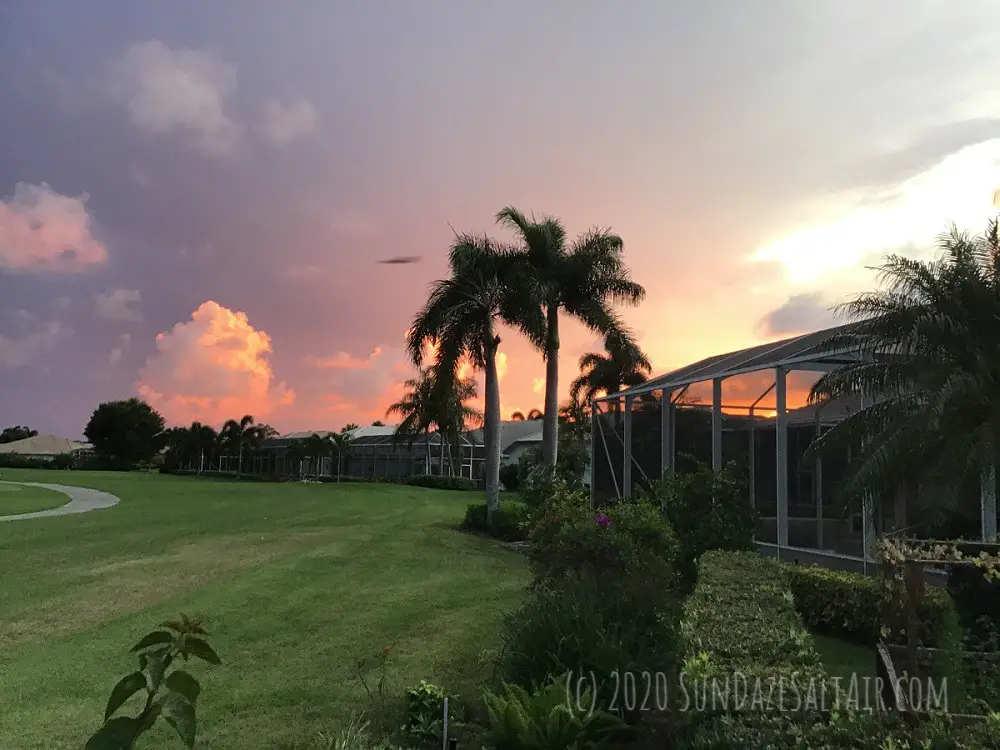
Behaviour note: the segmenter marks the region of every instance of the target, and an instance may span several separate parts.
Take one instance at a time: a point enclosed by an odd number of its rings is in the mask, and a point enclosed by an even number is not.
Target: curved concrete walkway
[[[119,502],[119,498],[109,493],[88,488],[45,483],[25,482],[12,482],[0,480],[1,484],[6,484],[39,487],[63,493],[69,497],[70,501],[64,505],[57,508],[33,512],[3,516],[0,516],[0,521],[21,520],[81,513],[114,506]]]

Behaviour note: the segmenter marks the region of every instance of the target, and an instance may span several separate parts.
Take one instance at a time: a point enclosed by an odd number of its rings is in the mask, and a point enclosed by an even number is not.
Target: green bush
[[[605,708],[614,695],[617,675],[627,672],[671,673],[677,663],[677,606],[663,583],[637,575],[617,582],[601,581],[582,575],[569,575],[564,578],[536,588],[521,608],[505,618],[503,645],[498,671],[504,680],[528,689],[547,682],[552,676],[570,674],[594,679],[595,697]]]
[[[862,645],[873,645],[880,639],[880,628],[886,613],[882,585],[878,578],[855,573],[836,571],[813,565],[806,566],[783,564],[795,599],[796,608],[811,631],[841,638]],[[954,605],[947,591],[937,586],[926,586],[918,614],[921,625],[920,641],[926,646],[938,648],[958,648],[961,642],[962,632]]]
[[[535,523],[531,532],[531,566],[536,581],[558,578],[571,571],[582,571],[598,577],[615,579],[639,572],[666,585],[673,583],[679,546],[673,530],[656,509],[645,503],[619,503],[598,513],[592,512],[585,494],[567,488],[557,480],[553,494],[548,501],[535,515]]]
[[[443,732],[444,699],[449,698],[449,725],[451,729],[456,728],[454,708],[457,696],[450,695],[440,686],[421,680],[419,684],[407,690],[405,694],[406,712],[406,722],[403,728],[404,733],[412,739],[419,743],[439,742]]]
[[[740,673],[750,678],[759,677],[767,679],[798,674],[801,679],[826,679],[813,640],[795,609],[785,569],[781,563],[752,552],[709,551],[701,557],[697,584],[685,602],[681,626],[686,664],[698,666],[698,677]]]
[[[644,495],[652,504],[658,506],[677,534],[681,544],[681,571],[685,585],[694,586],[698,559],[708,550],[752,550],[756,517],[732,465],[717,473],[700,463],[695,471],[687,473],[668,472],[659,480],[652,483]]]
[[[521,541],[527,538],[529,520],[529,509],[524,503],[512,500],[505,500],[493,514],[491,521],[487,522],[487,513],[485,504],[481,503],[469,504],[460,527],[462,530],[485,534],[504,541]]]
[[[487,520],[487,509],[484,503],[479,502],[469,504],[462,522],[460,528],[466,531],[481,533],[489,533],[489,528]]]
[[[908,726],[901,716],[888,712],[843,712],[832,714],[828,717],[750,713],[715,716],[702,723],[677,746],[683,750],[730,750],[734,748],[753,750],[961,750],[968,747],[983,750],[1000,750],[1000,716],[991,716],[982,724],[960,727],[952,726],[943,716],[926,717],[914,726]]]
[[[479,483],[472,479],[466,477],[456,476],[430,475],[416,475],[405,481],[407,485],[443,490],[455,490],[466,491],[475,490],[479,487]]]
[[[499,479],[505,490],[510,491],[517,491],[520,487],[519,464],[509,464],[501,467]]]
[[[611,714],[601,711],[589,711],[590,694],[581,696],[580,705],[570,705],[567,700],[565,684],[558,680],[530,693],[515,685],[505,685],[502,694],[485,693],[485,699],[490,727],[486,737],[489,746],[497,750],[595,750],[607,746],[622,730],[621,722]]]
[[[490,522],[488,532],[493,536],[504,541],[521,541],[527,539],[529,519],[529,508],[525,503],[513,500],[506,500],[501,502],[500,508],[496,509]]]

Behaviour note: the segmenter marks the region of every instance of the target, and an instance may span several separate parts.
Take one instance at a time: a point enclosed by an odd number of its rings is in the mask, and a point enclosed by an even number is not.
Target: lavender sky
[[[923,256],[949,221],[978,232],[991,214],[993,191],[1000,186],[1000,59],[992,3],[866,0],[819,3],[796,0],[461,2],[182,0],[5,0],[0,8],[0,420],[76,438],[98,401],[139,394],[174,422],[215,421],[249,412],[283,429],[323,429],[379,418],[410,372],[402,353],[402,337],[430,282],[443,274],[452,229],[495,232],[492,216],[505,204],[561,217],[571,233],[608,225],[624,236],[628,263],[650,294],[643,306],[625,313],[659,372],[714,353],[830,325],[830,306],[873,284],[869,266],[888,249]],[[542,359],[512,333],[504,338],[503,412],[541,406]],[[575,375],[577,357],[600,342],[569,324],[564,339],[563,384]],[[376,261],[395,255],[423,255],[417,265],[386,266]]]

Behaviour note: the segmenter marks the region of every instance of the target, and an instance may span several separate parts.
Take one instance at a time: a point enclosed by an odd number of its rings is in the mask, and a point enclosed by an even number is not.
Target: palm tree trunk
[[[429,428],[425,428],[425,448],[426,452],[425,467],[425,474],[429,475],[432,473],[431,468],[431,450],[429,436],[430,435]]]
[[[559,305],[549,305],[547,312],[547,334],[545,350],[546,376],[543,423],[542,453],[543,465],[554,469],[558,455],[558,381],[559,349],[560,345],[558,325]]]
[[[496,343],[492,340],[485,348],[485,398],[484,421],[484,440],[486,455],[485,491],[486,495],[487,519],[491,520],[493,512],[499,508],[500,434],[500,399],[496,360]]]
[[[202,449],[200,455],[200,462],[198,474],[202,473],[204,469],[204,449]]]
[[[243,447],[240,443],[238,456],[237,477],[241,476],[242,463]]]

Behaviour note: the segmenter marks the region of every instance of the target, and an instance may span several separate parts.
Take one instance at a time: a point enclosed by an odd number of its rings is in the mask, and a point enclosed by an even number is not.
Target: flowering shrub
[[[590,510],[588,501],[582,493],[560,487],[557,480],[557,488],[547,504],[540,509],[532,532],[531,566],[537,582],[559,577],[568,572],[583,572],[599,578],[617,578],[638,573],[662,582],[672,580],[679,545],[670,525],[662,519],[656,509],[646,503],[621,503],[596,514]]]

